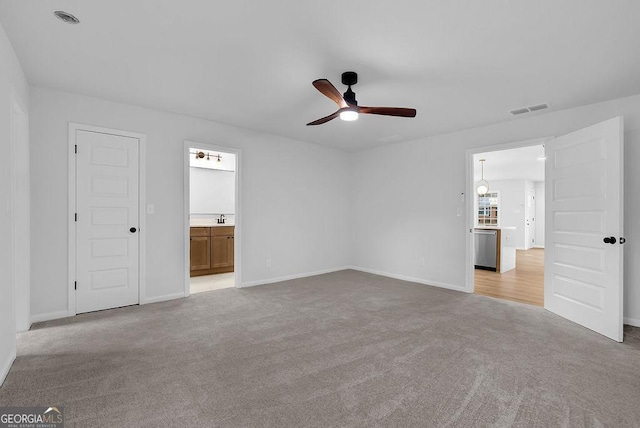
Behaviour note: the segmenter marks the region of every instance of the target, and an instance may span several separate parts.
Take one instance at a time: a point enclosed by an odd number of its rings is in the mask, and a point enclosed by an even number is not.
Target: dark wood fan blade
[[[365,114],[372,114],[393,116],[408,117],[415,117],[417,113],[415,109],[409,108],[383,107],[360,107],[358,112]]]
[[[340,109],[332,114],[314,121],[307,124],[307,126],[312,125],[317,125],[325,123],[339,116],[342,109]]]
[[[327,97],[334,101],[340,108],[344,108],[348,106],[343,97],[341,93],[337,90],[333,84],[326,79],[318,79],[312,82],[312,83],[315,88]]]

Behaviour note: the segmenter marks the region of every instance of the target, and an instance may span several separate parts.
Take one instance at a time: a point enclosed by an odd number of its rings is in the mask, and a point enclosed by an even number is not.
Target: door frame
[[[466,235],[466,266],[465,285],[464,292],[473,293],[475,288],[474,267],[474,252],[473,229],[475,226],[475,216],[474,212],[475,202],[475,187],[473,158],[475,154],[480,153],[507,150],[544,144],[556,136],[548,136],[508,143],[473,148],[466,151],[466,195],[469,195],[466,199],[466,228],[469,232]],[[545,194],[545,203],[549,196]]]
[[[241,178],[242,164],[242,151],[237,148],[207,143],[203,143],[189,140],[185,140],[183,148],[184,195],[183,208],[184,272],[184,297],[190,296],[190,181],[190,147],[196,147],[214,151],[233,154],[236,156],[235,177],[235,202],[234,225],[234,288],[241,288],[241,266],[242,262],[241,258],[242,232],[242,182]]]
[[[67,316],[76,316],[76,296],[75,291],[76,269],[76,227],[75,216],[77,199],[76,194],[77,175],[75,157],[76,131],[80,130],[139,139],[138,184],[138,203],[138,227],[139,231],[138,250],[138,303],[141,305],[146,303],[146,213],[146,134],[139,133],[70,122],[68,129],[68,261],[68,295]]]
[[[11,139],[11,163],[10,167],[11,203],[11,251],[10,271],[13,290],[15,326],[17,332],[29,331],[31,324],[30,300],[31,286],[30,271],[31,267],[30,256],[31,252],[30,245],[30,202],[26,213],[20,213],[16,211],[17,189],[17,178],[16,165],[22,164],[26,169],[28,179],[30,179],[30,162],[28,154],[30,149],[29,124],[29,115],[28,110],[21,102],[14,89],[12,87],[11,96],[11,121],[10,125]],[[27,231],[20,231],[27,234],[17,237],[16,215],[28,215]],[[26,260],[20,260],[22,265],[19,269],[16,255],[19,251],[16,247],[18,239],[26,239]],[[19,140],[20,134],[16,132],[17,128],[16,120],[18,116],[24,116],[26,124],[26,134],[22,136],[24,140]],[[25,271],[27,276],[25,284],[17,284],[18,270]],[[17,155],[20,151],[18,146],[26,146],[27,157]],[[27,199],[30,201],[31,190],[29,185]],[[20,290],[19,286],[26,286],[26,289]]]

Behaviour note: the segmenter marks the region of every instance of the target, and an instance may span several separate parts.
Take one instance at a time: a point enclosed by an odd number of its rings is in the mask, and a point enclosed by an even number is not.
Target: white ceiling
[[[309,2],[296,0],[251,1],[167,0],[0,0],[0,19],[22,63],[30,83],[203,118],[347,150],[355,150],[502,121],[517,120],[508,113],[511,109],[547,102],[556,110],[640,93],[639,1],[565,0],[460,0],[407,0],[399,2],[367,0]],[[360,105],[410,107],[418,110],[416,119],[365,116],[353,123],[337,120],[312,128],[304,124],[333,112],[336,106],[310,86],[314,79],[327,78],[343,92],[339,75],[348,69],[359,73],[360,82],[354,87]],[[64,10],[77,16],[82,23],[73,27],[54,18],[54,10]]]
[[[474,155],[474,179],[477,183],[481,178],[481,166],[480,159],[485,159],[484,168],[484,177],[490,184],[492,180],[521,180],[544,181],[545,177],[545,161],[540,159],[544,154],[544,150],[543,145],[532,146],[491,152],[479,153]]]

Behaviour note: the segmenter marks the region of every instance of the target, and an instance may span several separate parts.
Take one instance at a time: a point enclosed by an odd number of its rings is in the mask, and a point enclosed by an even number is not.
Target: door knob
[[[623,237],[620,237],[619,240],[620,244],[624,244],[626,241],[627,240]]]
[[[604,243],[613,244],[615,244],[617,241],[615,237],[611,236],[612,237],[606,237],[603,239]]]
[[[132,227],[129,229],[131,233],[134,233],[138,230],[134,227]]]

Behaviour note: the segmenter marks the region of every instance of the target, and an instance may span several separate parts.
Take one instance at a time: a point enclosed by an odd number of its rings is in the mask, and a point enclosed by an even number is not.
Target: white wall
[[[32,192],[32,313],[36,319],[54,317],[67,310],[67,154],[68,122],[74,122],[147,134],[147,203],[155,205],[155,214],[147,216],[146,299],[158,299],[183,293],[184,268],[183,203],[183,153],[185,140],[242,149],[240,171],[242,183],[242,281],[244,285],[276,278],[339,268],[350,264],[348,234],[348,156],[340,151],[289,139],[255,132],[198,119],[53,90],[31,87]],[[271,259],[272,267],[266,268],[266,259]]]
[[[16,355],[16,325],[14,295],[15,295],[13,273],[16,257],[13,244],[14,227],[13,216],[29,219],[29,212],[14,212],[12,192],[13,186],[16,181],[16,174],[27,168],[23,163],[14,166],[12,156],[12,107],[14,100],[21,105],[24,111],[28,111],[28,84],[13,50],[1,25],[0,28],[0,385],[3,381]],[[24,158],[23,162],[28,162],[28,158]]]
[[[620,115],[625,116],[625,237],[625,296],[624,311],[627,321],[634,320],[640,326],[640,272],[640,222],[634,221],[640,208],[640,168],[636,168],[640,161],[640,95],[561,111],[515,119],[496,124],[369,150],[352,154],[351,189],[352,240],[354,265],[364,269],[462,289],[465,285],[466,268],[465,263],[467,229],[465,217],[466,206],[459,196],[466,191],[466,149],[511,143],[528,139],[564,134]]]
[[[190,213],[195,214],[211,214],[211,218],[224,214],[235,214],[235,172],[231,171],[190,167]]]
[[[544,235],[545,225],[545,181],[538,181],[534,182],[535,198],[536,205],[535,214],[536,229],[535,234],[535,247],[539,247],[544,248],[544,241],[545,233]]]

